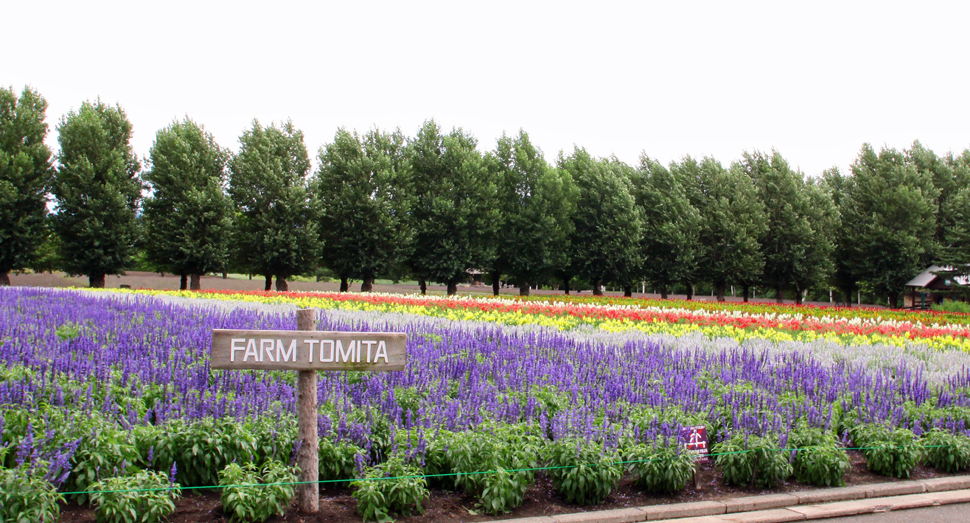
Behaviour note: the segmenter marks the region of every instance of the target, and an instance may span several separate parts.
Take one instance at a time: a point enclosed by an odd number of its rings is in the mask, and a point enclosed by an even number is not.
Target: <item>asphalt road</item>
[[[896,511],[856,516],[819,520],[827,523],[970,523],[970,504],[954,504],[940,506]]]

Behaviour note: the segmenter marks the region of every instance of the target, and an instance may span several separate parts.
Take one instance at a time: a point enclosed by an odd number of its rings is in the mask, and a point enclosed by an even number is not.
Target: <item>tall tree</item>
[[[190,276],[190,289],[201,289],[200,275],[225,270],[230,242],[233,209],[231,202],[224,191],[226,180],[226,165],[230,155],[215,142],[211,134],[190,119],[180,122],[175,122],[157,133],[155,142],[150,151],[151,169],[142,176],[150,185],[152,193],[145,203],[143,216],[146,236],[146,250],[149,261],[168,272]]]
[[[728,284],[755,281],[760,277],[765,264],[759,241],[767,228],[764,206],[759,199],[753,180],[739,168],[726,169],[715,159],[708,157],[699,163],[687,156],[675,169],[685,187],[691,204],[698,209],[702,217],[700,235],[702,250],[700,269],[701,277],[714,285],[719,302],[724,300],[725,290]]]
[[[401,132],[387,133],[374,130],[362,137],[340,128],[332,143],[320,149],[318,157],[320,162],[313,184],[313,194],[318,207],[321,236],[323,243],[322,258],[324,263],[345,282],[351,278],[362,280],[361,292],[371,291],[375,277],[390,270],[393,265],[400,263],[408,251],[412,235],[407,218],[410,211],[409,185],[410,181],[410,165],[404,154],[405,139]]]
[[[446,283],[448,295],[457,293],[457,284],[468,277],[468,270],[484,268],[495,257],[494,237],[500,215],[495,202],[495,185],[490,178],[486,162],[476,149],[477,141],[459,128],[443,136],[439,127],[432,119],[424,123],[417,135],[407,146],[407,154],[412,166],[414,203],[411,219],[415,237],[409,264],[421,283],[423,294],[426,280]]]
[[[843,209],[843,224],[847,233],[848,259],[853,272],[859,279],[868,283],[877,293],[888,297],[890,306],[894,308],[898,305],[898,297],[907,281],[924,269],[931,262],[937,247],[935,241],[938,190],[934,186],[932,176],[927,172],[922,172],[906,159],[905,154],[891,148],[884,148],[877,154],[869,144],[864,144],[858,158],[852,165],[853,183],[847,186],[848,191]]]
[[[498,184],[498,207],[502,212],[500,233],[497,237],[497,256],[492,265],[493,293],[498,296],[498,279],[501,272],[510,275],[519,287],[521,295],[528,295],[531,284],[552,275],[553,271],[568,262],[568,245],[572,227],[571,215],[575,204],[575,189],[568,172],[555,169],[546,162],[540,150],[534,147],[525,131],[521,131],[515,139],[504,135],[498,141],[494,157]]]
[[[642,217],[633,197],[631,184],[632,168],[615,159],[594,160],[583,148],[576,148],[570,156],[564,157],[561,152],[558,161],[559,167],[567,172],[573,180],[578,190],[573,232],[571,242],[578,261],[579,274],[587,278],[592,283],[594,295],[602,295],[602,284],[612,281],[618,282],[629,290],[631,283],[639,276],[642,260],[640,250],[642,230]]]
[[[736,166],[754,181],[760,201],[764,204],[767,218],[767,227],[759,239],[765,260],[761,283],[775,289],[777,302],[781,303],[785,290],[794,289],[796,297],[796,302],[800,303],[803,291],[812,286],[822,283],[829,275],[832,269],[831,254],[834,249],[832,223],[834,216],[834,206],[824,193],[815,191],[811,184],[807,184],[803,174],[792,170],[785,159],[775,150],[770,156],[757,151],[752,153],[746,152]]]
[[[240,151],[230,161],[229,194],[236,207],[237,213],[235,244],[237,255],[252,273],[265,275],[266,290],[270,290],[275,275],[277,291],[288,290],[287,278],[310,270],[318,247],[317,222],[309,201],[308,188],[309,158],[302,133],[289,121],[279,127],[273,125],[264,128],[254,119],[252,127],[240,136]]]
[[[939,217],[938,222],[944,222],[943,228],[938,226],[938,240],[943,244],[937,256],[941,262],[952,267],[964,275],[970,275],[970,181],[970,149],[966,149],[960,156],[949,155],[946,161],[957,183],[948,191],[937,184],[941,191]]]
[[[836,232],[834,236],[833,265],[832,284],[843,295],[845,303],[851,307],[852,297],[858,289],[859,278],[853,271],[851,260],[852,255],[848,227],[846,227],[844,221],[847,215],[847,208],[851,203],[848,194],[852,191],[851,186],[854,182],[853,177],[843,175],[837,167],[833,167],[824,171],[817,187],[828,195],[835,207],[838,217]]]
[[[132,126],[120,106],[110,107],[99,100],[95,103],[84,102],[77,112],[68,112],[58,126],[60,150],[59,165],[52,189],[57,203],[57,212],[54,222],[56,231],[60,238],[62,265],[67,273],[88,275],[90,287],[105,287],[105,275],[121,273],[130,260],[138,233],[136,213],[141,196],[142,184],[138,176],[140,165],[130,145]]]
[[[51,152],[44,142],[49,127],[45,123],[47,104],[42,96],[28,87],[24,88],[19,99],[11,86],[10,88],[0,88],[0,286],[10,286],[8,272],[15,270],[21,270],[33,263],[37,249],[48,236],[45,224],[47,195],[50,191],[53,175]]]
[[[662,299],[668,298],[668,292],[673,285],[690,277],[698,269],[699,251],[699,230],[701,223],[700,213],[691,204],[679,179],[660,163],[643,153],[640,158],[640,164],[632,180],[635,200],[644,217],[644,229],[642,246],[644,259],[643,270],[644,277],[659,289]]]

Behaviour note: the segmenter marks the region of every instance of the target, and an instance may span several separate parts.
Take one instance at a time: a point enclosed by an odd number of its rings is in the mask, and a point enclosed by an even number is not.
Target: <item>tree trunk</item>
[[[361,292],[370,292],[373,290],[373,286],[374,278],[372,277],[365,277],[362,282],[361,287]]]
[[[492,272],[492,290],[494,296],[500,296],[500,276],[502,275],[497,272]]]
[[[660,284],[660,291],[661,299],[665,300],[668,299],[668,291],[666,285],[662,284],[661,286]]]
[[[286,280],[286,276],[282,275],[276,275],[276,290],[279,292],[288,292],[288,284]]]
[[[891,309],[895,309],[898,308],[898,296],[895,294],[889,294],[888,299],[889,305]]]
[[[784,291],[782,287],[778,286],[776,286],[776,303],[780,304],[783,303],[784,293]]]
[[[519,295],[522,296],[529,296],[530,294],[530,284],[527,282],[521,282],[519,286]]]
[[[196,291],[201,290],[201,275],[197,274],[190,274],[190,290]]]
[[[187,290],[188,286],[188,281],[187,274],[181,274],[180,277],[180,290]]]
[[[264,291],[270,291],[272,288],[272,274],[267,274],[263,277],[265,277],[265,282]]]
[[[627,285],[625,286],[624,287],[624,297],[632,297],[632,286]]]
[[[9,277],[8,272],[4,271],[5,272],[0,272],[0,286],[11,286]]]
[[[725,302],[725,295],[726,283],[718,283],[716,286],[716,298],[718,302]]]
[[[89,276],[89,287],[94,288],[105,288],[105,274],[93,274]]]
[[[343,278],[342,276],[339,291],[340,292],[348,292],[349,290],[349,285],[348,278]]]
[[[688,283],[686,292],[687,292],[686,296],[686,300],[690,301],[691,300],[693,299],[694,291],[693,285]]]
[[[222,275],[222,279],[226,280],[227,278],[227,272],[223,272]]]
[[[596,296],[602,296],[603,294],[602,287],[599,280],[595,280],[591,283],[593,283],[593,295]]]
[[[749,300],[749,296],[750,286],[748,285],[742,285],[743,302],[747,303]]]
[[[455,282],[449,282],[447,285],[447,295],[451,296],[457,294],[457,283]]]
[[[425,295],[427,291],[427,283],[424,277],[418,279],[419,283],[420,293],[421,295]]]
[[[564,279],[564,285],[565,295],[569,295],[570,293],[570,287],[569,283],[571,278],[569,279]]]

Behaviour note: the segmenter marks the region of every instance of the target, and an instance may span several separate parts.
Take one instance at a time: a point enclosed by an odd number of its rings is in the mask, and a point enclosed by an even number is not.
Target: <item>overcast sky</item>
[[[550,160],[578,145],[598,156],[613,156],[635,165],[641,151],[666,163],[686,155],[715,157],[727,165],[745,151],[778,149],[792,165],[813,176],[834,165],[847,170],[864,142],[904,149],[916,139],[941,154],[970,147],[969,2],[564,2],[278,2],[107,2],[0,1],[0,85],[36,88],[49,102],[50,143],[56,151],[56,125],[65,113],[96,97],[125,109],[134,127],[133,147],[140,156],[147,155],[157,130],[186,115],[205,126],[221,145],[238,150],[238,137],[256,117],[264,124],[290,119],[304,132],[311,157],[342,127],[358,130],[398,128],[412,137],[425,119],[434,118],[446,129],[459,125],[478,137],[480,150],[492,150],[499,135],[524,129]]]

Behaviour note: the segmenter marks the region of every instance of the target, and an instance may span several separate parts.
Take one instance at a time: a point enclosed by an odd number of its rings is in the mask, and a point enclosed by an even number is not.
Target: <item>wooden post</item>
[[[319,509],[319,481],[317,410],[317,370],[300,370],[298,376],[298,441],[301,442],[297,458],[297,463],[300,469],[299,482],[313,482],[299,485],[297,491],[297,500],[300,513],[317,513]],[[317,331],[316,309],[302,309],[297,311],[297,331]]]

